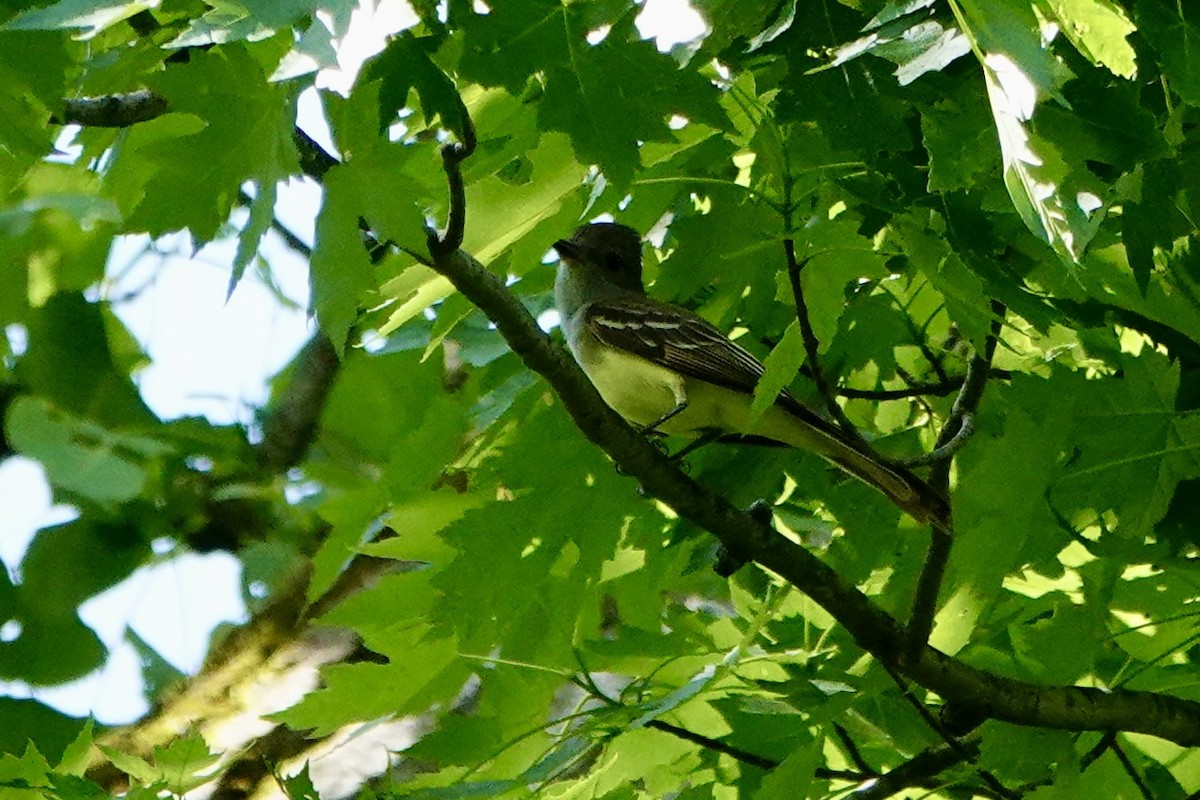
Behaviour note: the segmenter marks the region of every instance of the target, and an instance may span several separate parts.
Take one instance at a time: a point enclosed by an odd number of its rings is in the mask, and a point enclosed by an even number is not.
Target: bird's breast
[[[576,355],[578,361],[607,404],[630,422],[640,425],[650,425],[675,408],[677,398],[683,398],[682,386],[683,380],[677,373],[635,355],[603,345],[593,337],[584,337]],[[668,432],[674,432],[668,424]]]

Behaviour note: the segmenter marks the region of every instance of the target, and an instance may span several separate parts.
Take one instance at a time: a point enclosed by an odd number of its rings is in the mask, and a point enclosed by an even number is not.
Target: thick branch
[[[133,92],[103,96],[67,99],[62,102],[61,114],[50,121],[55,124],[71,123],[91,127],[120,128],[151,120],[168,112],[168,104],[166,99],[146,89],[140,89]]]

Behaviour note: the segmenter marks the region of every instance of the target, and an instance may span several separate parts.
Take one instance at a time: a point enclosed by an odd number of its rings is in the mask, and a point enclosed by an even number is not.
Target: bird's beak
[[[579,247],[570,240],[560,239],[552,245],[553,249],[558,253],[561,258],[576,261],[581,260],[581,252]]]

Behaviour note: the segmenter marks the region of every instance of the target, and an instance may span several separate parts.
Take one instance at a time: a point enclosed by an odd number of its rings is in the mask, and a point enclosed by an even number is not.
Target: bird
[[[648,297],[642,281],[642,239],[635,229],[616,222],[594,222],[579,226],[570,237],[552,244],[559,257],[554,294],[566,346],[608,406],[642,431],[696,438],[729,435],[757,437],[812,452],[885,495],[914,518],[945,531],[949,523],[946,499],[919,477],[899,465],[887,464],[863,450],[837,427],[784,390],[761,415],[751,414],[752,395],[765,370],[761,362],[710,322],[683,307]]]

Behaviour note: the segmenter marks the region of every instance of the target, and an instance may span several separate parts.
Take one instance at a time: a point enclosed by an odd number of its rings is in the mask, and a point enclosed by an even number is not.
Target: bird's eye
[[[605,255],[604,260],[604,265],[606,269],[612,272],[615,272],[619,270],[621,266],[621,258],[615,254],[610,253]]]

